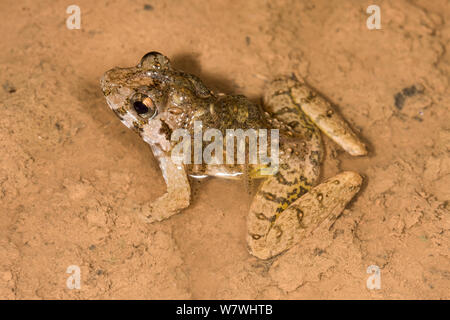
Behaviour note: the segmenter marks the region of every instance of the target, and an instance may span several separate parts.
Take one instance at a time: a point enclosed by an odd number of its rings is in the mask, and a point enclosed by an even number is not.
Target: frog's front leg
[[[272,179],[276,179],[275,175],[263,183],[262,189],[258,193],[252,203],[248,219],[248,231],[247,242],[251,253],[258,258],[267,259],[283,252],[298,243],[325,220],[334,221],[341,213],[347,204],[359,190],[362,182],[361,176],[353,172],[343,172],[312,188],[306,193],[289,205],[285,210],[278,213],[274,211],[266,212],[271,209],[279,208],[278,204],[280,197],[267,196],[267,192],[264,191],[264,184],[270,184]]]
[[[170,156],[164,155],[159,158],[160,167],[167,186],[167,192],[153,202],[142,206],[138,209],[146,222],[151,223],[155,221],[161,221],[168,218],[177,213],[181,210],[189,206],[191,190],[186,171],[182,164],[175,164],[172,160]]]

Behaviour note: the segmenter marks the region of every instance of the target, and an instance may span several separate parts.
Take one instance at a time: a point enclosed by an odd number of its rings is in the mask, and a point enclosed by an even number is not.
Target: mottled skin
[[[264,110],[241,95],[215,95],[195,76],[173,69],[167,57],[156,52],[150,52],[144,56],[136,67],[124,68],[115,68],[105,73],[101,80],[101,86],[109,106],[127,127],[133,129],[148,143],[159,162],[167,187],[167,192],[152,203],[133,208],[149,222],[162,221],[190,205],[191,190],[188,176],[215,176],[234,178],[241,175],[249,179],[266,178],[259,187],[249,211],[247,243],[252,254],[262,259],[268,259],[290,248],[326,219],[333,221],[337,218],[347,204],[359,190],[363,179],[355,172],[344,172],[318,185],[318,181],[323,154],[320,130],[352,155],[366,155],[366,148],[346,123],[333,109],[331,104],[297,79],[285,77],[273,81],[268,87],[264,101]],[[187,129],[193,135],[193,121],[202,121],[203,129],[216,128],[225,135],[225,129],[279,129],[280,137],[279,170],[273,175],[262,175],[261,170],[265,166],[248,164],[234,165],[195,165],[175,164],[169,154],[176,143],[169,140],[174,129],[181,128]]]

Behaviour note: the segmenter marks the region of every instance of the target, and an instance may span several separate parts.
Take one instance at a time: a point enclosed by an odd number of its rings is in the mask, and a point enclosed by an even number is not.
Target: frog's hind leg
[[[248,231],[247,242],[251,253],[255,256],[262,259],[267,259],[279,254],[300,242],[303,237],[313,230],[322,222],[327,218],[332,221],[338,217],[348,203],[359,190],[362,182],[362,177],[355,172],[343,172],[328,180],[312,188],[306,193],[292,203],[282,212],[276,213],[276,207],[278,209],[279,199],[268,196],[263,191],[258,193],[252,203],[248,219]],[[266,216],[263,212],[273,212],[272,216]],[[269,178],[265,183],[270,183],[270,179],[276,179],[275,176]],[[266,211],[274,209],[275,211]]]
[[[313,140],[312,145],[320,145],[321,143],[320,131],[295,102],[292,96],[292,90],[302,84],[294,79],[287,78],[279,78],[271,82],[265,92],[264,101],[264,108],[270,112],[271,118],[275,118],[277,120],[268,120],[276,127],[277,122],[280,121],[290,126],[292,130],[299,134],[303,140]]]
[[[315,124],[318,128],[350,154],[354,156],[361,156],[367,154],[367,149],[364,143],[356,135],[345,120],[337,113],[332,104],[305,83],[301,82],[294,78],[288,77],[284,77],[275,80],[270,84],[266,91],[265,100],[274,100],[289,99],[293,105],[294,105]],[[277,116],[282,118],[287,116],[282,115],[283,109],[275,111]],[[284,111],[289,111],[287,107]]]
[[[300,85],[298,81],[288,78],[281,78],[272,82],[268,89],[264,98],[264,108],[271,114],[268,120],[274,127],[278,127],[283,135],[289,134],[291,138],[285,138],[280,146],[280,152],[281,156],[280,163],[288,164],[292,168],[297,170],[297,173],[292,173],[296,170],[285,170],[283,173],[283,164],[280,168],[282,176],[298,175],[298,172],[302,172],[302,180],[308,182],[311,187],[316,183],[320,173],[320,166],[324,155],[320,131],[301,109],[297,106],[292,98],[291,91],[295,86]],[[289,126],[291,132],[285,132],[283,124]],[[293,150],[296,155],[291,156],[289,155]]]

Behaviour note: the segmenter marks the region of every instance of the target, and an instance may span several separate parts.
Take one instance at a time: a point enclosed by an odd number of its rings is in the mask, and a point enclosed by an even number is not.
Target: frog
[[[100,81],[101,88],[108,105],[125,126],[135,131],[149,146],[158,163],[167,188],[166,192],[154,201],[137,204],[131,210],[138,215],[147,223],[154,223],[168,219],[189,206],[192,199],[191,178],[216,177],[260,182],[255,192],[248,212],[246,242],[250,254],[262,260],[272,259],[297,245],[323,222],[333,223],[360,190],[363,180],[361,175],[352,171],[344,171],[324,181],[319,181],[324,152],[322,133],[352,156],[364,156],[368,154],[367,146],[338,112],[335,106],[304,81],[293,75],[276,77],[268,83],[261,103],[255,103],[243,95],[217,93],[207,87],[199,77],[175,68],[168,57],[156,51],[151,51],[144,55],[135,67],[116,67],[104,73]],[[278,159],[276,170],[262,174],[263,169],[267,169],[267,164],[235,163],[215,164],[181,163],[174,160],[170,155],[177,143],[170,138],[176,130],[183,129],[193,134],[195,123],[201,123],[203,128],[214,128],[224,133],[229,129],[269,129],[278,131]]]

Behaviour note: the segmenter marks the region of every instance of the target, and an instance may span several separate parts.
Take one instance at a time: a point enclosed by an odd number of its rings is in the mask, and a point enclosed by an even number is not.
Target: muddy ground
[[[450,49],[449,0],[385,1],[180,1],[80,1],[75,2],[81,9],[81,30],[69,30],[66,25],[68,1],[4,1],[0,3],[0,23],[3,45],[0,54],[0,297],[7,299],[109,299],[113,298],[164,299],[269,299],[450,298],[450,267],[449,252],[450,144],[449,89]],[[370,146],[370,155],[356,159],[346,154],[330,140],[325,139],[327,154],[322,175],[325,179],[343,170],[355,170],[365,177],[363,189],[331,228],[320,227],[300,245],[271,261],[262,261],[248,254],[246,247],[246,216],[251,198],[242,182],[210,179],[197,186],[195,198],[190,208],[162,223],[147,225],[124,209],[135,203],[154,200],[166,190],[156,162],[146,144],[137,135],[123,126],[106,104],[98,83],[103,72],[115,66],[134,66],[144,53],[155,50],[170,56],[175,66],[200,76],[214,91],[243,94],[258,102],[267,82],[277,76],[293,73],[305,79],[337,105],[343,115]],[[381,30],[368,30],[366,7],[376,3],[381,9]],[[68,266],[81,267],[81,289],[67,289]],[[381,289],[366,288],[369,265],[380,267]]]

